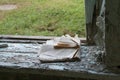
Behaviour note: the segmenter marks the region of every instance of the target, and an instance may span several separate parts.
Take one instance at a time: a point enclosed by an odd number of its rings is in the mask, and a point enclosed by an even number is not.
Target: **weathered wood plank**
[[[118,67],[119,69],[120,65],[120,0],[114,0],[116,1],[112,0],[106,0],[106,26],[105,37],[106,51],[106,63],[109,68],[115,68],[115,67],[117,68]],[[118,68],[116,71],[120,71]]]
[[[92,23],[94,10],[95,5],[96,1],[97,0],[85,0],[85,5],[86,17],[86,22],[87,24]]]
[[[100,6],[99,17],[98,15],[96,24],[98,29],[97,30],[97,34],[96,32],[95,39],[96,45],[103,47],[105,46],[105,0],[101,0],[102,4],[98,6]]]
[[[35,43],[42,44],[46,42],[46,40],[43,41],[39,40],[22,40],[16,39],[18,40],[12,39],[0,39],[0,42],[4,43],[3,42],[18,43]]]
[[[81,79],[79,78],[90,79],[105,80],[104,78],[106,78],[106,80],[118,79],[119,79],[119,75],[118,75],[111,73],[105,73],[104,70],[104,66],[99,64],[98,62],[95,62],[95,56],[94,56],[96,52],[100,50],[99,47],[93,46],[81,46],[81,61],[76,62],[72,62],[56,63],[44,63],[44,64],[39,62],[39,57],[36,56],[39,54],[33,53],[27,53],[23,52],[19,53],[15,51],[14,50],[18,47],[19,47],[17,42],[17,44],[14,43],[14,44],[12,44],[11,43],[11,47],[15,47],[13,45],[15,44],[16,46],[14,49],[8,48],[10,49],[0,49],[0,51],[5,50],[7,51],[5,52],[0,52],[0,72],[6,72],[26,74],[31,74],[48,75],[64,77],[69,77],[76,78]],[[19,50],[23,51],[21,50],[24,48],[25,48],[25,52],[26,51],[30,49],[31,49],[31,52],[36,52],[33,45],[29,47],[32,47],[34,48],[28,48],[30,44],[25,44],[23,43]],[[14,52],[8,52],[8,50],[14,51]],[[37,45],[36,45],[37,48],[39,46]],[[25,45],[27,47],[24,47]]]
[[[19,52],[23,53],[21,52],[25,53],[24,52],[30,53],[29,52],[31,53],[32,52],[37,52],[37,50],[39,50],[41,46],[41,44],[33,43],[26,44],[26,43],[4,43],[6,44],[9,46],[5,48],[0,48],[0,52],[14,52],[12,53],[16,52],[19,53]],[[5,44],[3,43],[1,43],[0,44]]]
[[[7,48],[0,48],[0,72],[7,72],[27,74],[34,74],[47,75],[60,76],[65,77],[63,76],[71,77],[71,74],[73,78],[84,78],[93,79],[97,79],[99,80],[99,78],[104,79],[105,76],[101,76],[104,75],[106,75],[110,77],[119,78],[116,74],[114,75],[110,73],[108,73],[108,74],[104,72],[104,65],[99,64],[95,62],[96,60],[95,56],[94,56],[97,51],[102,50],[94,46],[81,46],[81,60],[83,61],[73,62],[55,63],[40,63],[39,58],[37,52],[40,48],[40,45],[42,44],[30,43],[29,44],[23,43],[8,43],[7,42],[8,46]],[[85,75],[81,77],[80,75]],[[5,43],[3,42],[4,43],[0,43],[1,44]],[[108,78],[107,78],[107,79],[111,80]],[[89,73],[89,77],[88,75]],[[55,74],[52,74],[53,73]],[[101,74],[103,75],[100,75]]]
[[[94,37],[96,33],[97,29],[96,24],[97,10],[96,7],[97,7],[96,5],[97,1],[95,0],[85,0],[85,5],[86,19],[86,25],[87,39],[87,43],[91,45],[95,44]]]
[[[28,40],[26,39],[33,40],[47,40],[55,38],[55,37],[50,36],[52,37],[48,36],[29,36],[17,35],[0,35],[0,39],[17,39],[21,40],[19,39]]]
[[[10,42],[25,42],[25,41],[29,43],[29,42],[34,42],[34,41],[37,42],[37,41],[41,43],[44,43],[44,41],[46,41],[46,40],[50,40],[50,39],[58,38],[54,36],[51,36],[51,37],[50,36],[20,36],[20,35],[18,35],[16,36],[16,35],[0,35],[0,39],[2,43],[3,40],[4,42],[7,41],[8,42],[10,41]],[[86,43],[86,38],[80,38],[80,39],[82,43]],[[4,40],[6,40],[4,41]],[[27,41],[28,40],[28,41]]]

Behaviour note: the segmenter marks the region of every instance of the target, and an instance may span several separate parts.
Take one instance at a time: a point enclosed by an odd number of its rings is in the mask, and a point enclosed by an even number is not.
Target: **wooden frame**
[[[120,47],[120,9],[119,11],[120,5],[120,0],[112,1],[114,0],[106,0],[106,7],[105,22],[105,42],[104,40],[105,44],[105,51],[104,60],[105,64],[109,67],[107,68],[113,69],[117,72],[120,72],[120,57],[119,59],[120,53],[120,49],[119,51]],[[86,21],[87,37],[87,43],[91,45],[93,45],[95,42],[94,38],[98,29],[97,28],[96,23],[96,19],[99,14],[101,6],[100,6],[102,2],[101,1],[103,0],[85,0],[86,8]]]
[[[112,1],[114,0],[106,0],[106,25],[105,36],[106,34],[105,41],[105,45],[106,52],[105,59],[105,63],[108,67],[110,70],[115,69],[114,71],[117,72],[119,72],[120,64],[120,58],[119,60],[120,52],[120,36],[120,9],[119,11],[120,5],[120,0]],[[71,69],[71,67],[67,70],[62,66],[60,69],[60,71],[56,69],[50,69],[51,64],[42,64],[40,65],[36,64],[36,66],[32,66],[31,69],[28,65],[28,67],[21,67],[23,68],[12,66],[13,67],[0,66],[0,72],[8,72],[24,74],[31,74],[48,75],[66,77],[78,78],[78,79],[82,78],[86,79],[94,79],[99,80],[103,79],[110,80],[119,80],[120,78],[119,73],[118,75],[114,74],[95,73],[89,72],[85,73],[83,70],[83,72],[77,69],[78,67],[74,69]],[[87,38],[87,43],[92,45],[95,43],[94,38],[95,35],[97,30],[96,23],[96,17],[97,17],[99,13],[100,7],[99,5],[101,4],[100,0],[86,0],[86,20]],[[55,38],[53,37],[35,36],[22,36],[4,35],[0,35],[0,42],[20,43],[32,43],[36,42],[40,44],[45,43],[47,39],[48,40]],[[81,42],[84,43],[86,42],[86,40],[85,38],[81,38]],[[53,64],[52,64],[53,67],[58,66]],[[71,63],[73,64],[72,65],[79,65],[77,64]],[[89,12],[91,9],[91,13],[89,15]],[[88,1],[91,1],[89,4]],[[48,67],[46,70],[46,66]],[[63,65],[65,64],[60,63]],[[71,64],[68,64],[66,65],[70,65]],[[112,5],[114,6],[111,6]]]
[[[95,39],[94,38],[97,32],[97,28],[98,29],[96,25],[96,20],[100,12],[102,1],[103,0],[85,0],[85,5],[86,19],[86,29],[87,37],[87,41],[88,45],[94,45],[95,43]]]
[[[105,62],[108,67],[108,68],[113,69],[115,69],[115,71],[120,73],[120,0],[112,1],[114,0],[106,0],[106,24],[105,37],[106,35],[105,39],[105,43],[106,47],[105,46],[106,50],[106,57],[105,55],[106,59],[104,60],[107,62]]]

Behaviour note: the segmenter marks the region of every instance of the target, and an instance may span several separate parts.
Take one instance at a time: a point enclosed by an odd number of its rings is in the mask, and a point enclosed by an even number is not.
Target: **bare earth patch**
[[[0,10],[10,10],[17,9],[17,5],[10,4],[6,4],[4,5],[0,5]]]

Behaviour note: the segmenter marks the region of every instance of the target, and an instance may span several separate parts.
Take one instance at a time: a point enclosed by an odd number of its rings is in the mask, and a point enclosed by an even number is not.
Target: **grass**
[[[85,17],[84,4],[84,0],[0,0],[0,4],[16,4],[18,7],[18,9],[9,11],[0,11],[0,34],[4,34],[4,35],[8,34],[13,35],[33,35],[42,36],[40,35],[49,36],[60,36],[64,34],[77,34],[82,37],[85,36]]]

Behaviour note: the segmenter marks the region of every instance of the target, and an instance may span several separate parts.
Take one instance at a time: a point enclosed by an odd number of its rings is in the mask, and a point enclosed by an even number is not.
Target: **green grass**
[[[19,35],[33,35],[42,36],[40,35],[47,36],[60,36],[64,34],[77,34],[82,37],[85,36],[85,17],[84,4],[84,0],[0,0],[0,4],[14,4],[18,5],[18,9],[9,11],[0,11],[0,34]]]

